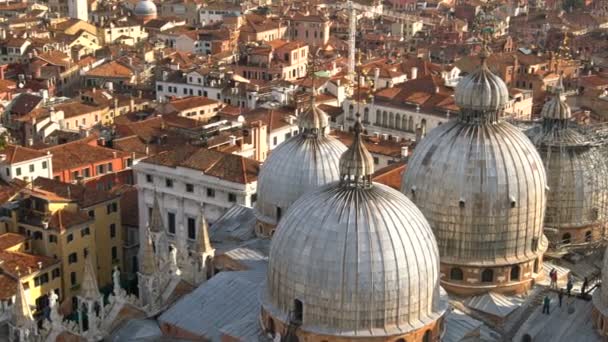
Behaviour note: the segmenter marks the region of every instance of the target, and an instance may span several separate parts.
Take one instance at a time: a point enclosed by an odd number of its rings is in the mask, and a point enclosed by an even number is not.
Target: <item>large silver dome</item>
[[[606,205],[608,185],[608,171],[604,159],[597,146],[594,146],[581,130],[571,120],[571,111],[562,94],[563,87],[560,79],[550,100],[546,102],[542,110],[543,122],[527,132],[540,154],[546,169],[549,188],[545,221],[545,227],[550,228],[586,228],[606,220]],[[560,235],[556,240],[562,240]]]
[[[431,131],[416,147],[403,177],[402,190],[420,209],[429,222],[437,238],[442,262],[474,266],[507,265],[531,260],[538,257],[546,247],[546,239],[543,234],[543,222],[545,207],[546,174],[540,156],[528,138],[518,129],[500,119],[502,111],[489,109],[499,107],[502,100],[488,99],[481,110],[479,104],[460,101],[460,119],[439,126]],[[504,82],[490,72],[483,60],[480,68],[459,83],[457,93],[464,94],[483,89],[506,89]],[[483,86],[478,86],[478,80],[494,80]],[[486,75],[480,78],[480,72]]]
[[[150,0],[140,0],[137,4],[134,10],[134,14],[137,16],[145,16],[156,15],[157,13],[157,8],[154,2]]]
[[[255,211],[256,216],[260,221],[273,225],[277,225],[280,214],[285,214],[290,206],[302,195],[318,187],[339,179],[339,160],[341,155],[346,149],[343,143],[333,137],[327,135],[328,125],[327,114],[320,110],[313,101],[308,109],[300,115],[299,120],[300,133],[284,142],[274,149],[263,165],[258,178],[257,189],[257,201]]]
[[[344,171],[354,173],[341,174],[341,181],[327,185],[301,197],[281,221],[271,243],[267,282],[262,299],[264,310],[277,319],[287,322],[296,302],[302,303],[301,329],[312,334],[346,337],[383,336],[400,335],[422,327],[440,318],[447,308],[447,300],[439,285],[439,256],[434,236],[426,220],[413,203],[400,193],[386,186],[370,182],[372,168],[344,167]],[[344,156],[341,165],[369,165],[367,153],[348,153],[362,148],[352,147]],[[361,147],[362,143],[355,141],[354,145]]]

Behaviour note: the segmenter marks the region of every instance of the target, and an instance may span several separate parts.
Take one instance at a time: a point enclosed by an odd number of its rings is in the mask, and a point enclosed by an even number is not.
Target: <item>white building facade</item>
[[[257,179],[251,181],[244,184],[204,174],[201,170],[178,166],[174,168],[147,162],[143,160],[133,167],[138,191],[138,199],[140,230],[140,241],[145,241],[145,234],[152,210],[155,197],[158,201],[164,225],[169,237],[173,237],[181,243],[194,244],[197,238],[196,234],[191,232],[201,225],[200,218],[202,212],[210,224],[214,222],[235,204],[251,207],[256,200]]]

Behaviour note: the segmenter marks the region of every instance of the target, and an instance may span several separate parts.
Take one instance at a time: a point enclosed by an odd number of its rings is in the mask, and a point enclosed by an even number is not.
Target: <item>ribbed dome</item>
[[[302,329],[307,332],[345,337],[354,336],[387,336],[406,333],[438,319],[448,306],[439,284],[439,257],[433,233],[421,212],[402,194],[384,185],[374,184],[370,187],[345,186],[341,183],[334,183],[302,196],[281,221],[271,244],[266,288],[262,298],[264,308],[275,318],[288,321],[296,299],[303,303]]]
[[[550,100],[545,103],[541,111],[541,116],[546,119],[565,120],[569,120],[571,117],[571,110],[569,106],[565,101],[563,94],[564,89],[561,76],[556,86],[553,90],[553,95]]]
[[[491,72],[487,66],[486,61],[487,56],[482,52],[482,65],[473,72],[462,79],[458,84],[455,91],[455,103],[462,109],[467,109],[473,111],[494,112],[501,111],[507,103],[509,98],[509,94],[508,89],[505,83],[502,79]]]
[[[284,214],[294,201],[305,193],[339,179],[339,160],[346,147],[338,139],[326,135],[326,126],[319,126],[327,123],[327,118],[325,113],[317,109],[313,102],[310,110],[299,118],[300,133],[284,142],[274,149],[262,166],[258,179],[257,194],[258,198],[255,210],[256,217],[261,221],[270,224],[277,224],[277,207]],[[313,117],[318,117],[313,121],[309,120]],[[312,116],[311,111],[317,113]]]
[[[157,14],[157,8],[154,2],[150,0],[140,0],[137,4],[134,10],[134,14],[137,16],[148,16]]]
[[[475,266],[509,264],[531,260],[541,254],[546,246],[546,239],[543,234],[543,221],[545,209],[546,174],[540,156],[528,138],[519,130],[510,124],[499,119],[497,104],[503,101],[494,99],[492,94],[484,106],[489,112],[478,112],[475,108],[462,106],[459,119],[439,126],[433,130],[419,143],[409,161],[407,170],[403,177],[402,190],[421,210],[429,222],[437,238],[439,249],[443,262]],[[500,79],[491,74],[483,62],[473,79],[493,79],[491,88],[499,92],[506,88]],[[458,85],[456,92],[462,94],[473,83],[470,79]]]
[[[552,97],[544,106],[542,112],[544,120],[542,124],[531,129],[527,133],[541,155],[547,174],[547,179],[549,188],[545,221],[545,226],[551,228],[568,228],[585,227],[606,219],[606,198],[608,187],[608,171],[602,155],[596,146],[592,145],[574,123],[570,122],[570,109],[562,95],[563,87],[560,79]]]

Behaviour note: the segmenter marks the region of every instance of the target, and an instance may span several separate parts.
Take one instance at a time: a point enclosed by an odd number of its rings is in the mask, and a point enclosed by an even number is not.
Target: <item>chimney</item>
[[[236,145],[236,136],[232,135],[229,136],[230,144],[232,146]]]
[[[150,151],[149,152],[149,147],[147,144],[145,147],[145,152],[146,156],[148,156]]]
[[[412,81],[413,79],[417,79],[418,73],[417,75],[418,69],[417,67],[412,67],[411,70],[410,75],[411,73],[411,77]]]
[[[403,159],[407,158],[409,154],[409,150],[408,146],[402,146],[401,149],[401,156]]]
[[[30,138],[27,138],[27,146],[33,146],[34,142],[32,137],[28,137]]]
[[[388,135],[387,133],[383,133],[382,136],[382,140],[386,140],[384,141],[388,140]]]
[[[105,138],[104,137],[100,137],[98,140],[98,145],[101,146],[105,146],[106,144]]]

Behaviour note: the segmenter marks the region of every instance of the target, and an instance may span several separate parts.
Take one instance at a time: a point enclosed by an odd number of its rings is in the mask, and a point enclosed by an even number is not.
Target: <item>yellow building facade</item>
[[[21,203],[12,216],[15,222],[9,225],[16,227],[15,233],[29,238],[30,251],[57,260],[61,269],[59,298],[63,308],[68,311],[81,286],[86,258],[91,258],[96,262],[97,280],[101,287],[112,284],[112,266],[122,264],[123,254],[119,196],[93,189],[89,189],[82,185],[64,183],[50,179],[38,178],[33,184],[23,189],[19,196]]]

